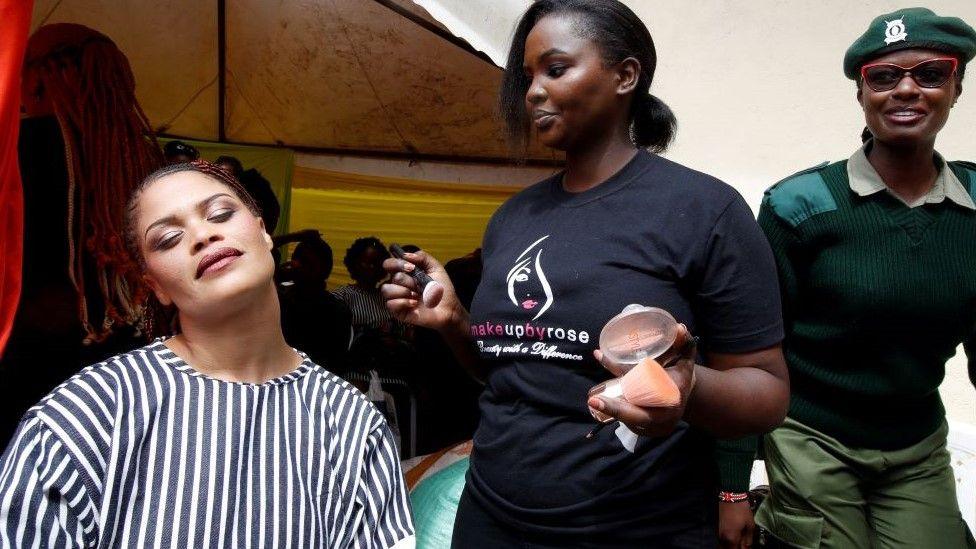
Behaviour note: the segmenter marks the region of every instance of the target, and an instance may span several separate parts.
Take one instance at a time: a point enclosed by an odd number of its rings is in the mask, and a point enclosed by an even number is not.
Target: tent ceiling
[[[228,142],[290,146],[338,152],[481,159],[507,158],[509,154],[496,113],[495,100],[502,71],[482,58],[437,34],[444,27],[410,0],[234,0],[225,4],[225,61],[224,136]],[[43,23],[72,22],[88,25],[110,36],[128,56],[135,72],[140,101],[154,125],[166,134],[216,141],[219,137],[218,1],[178,0],[35,0],[33,29]],[[529,157],[549,160],[551,154],[537,146]],[[400,11],[427,22],[426,28]]]

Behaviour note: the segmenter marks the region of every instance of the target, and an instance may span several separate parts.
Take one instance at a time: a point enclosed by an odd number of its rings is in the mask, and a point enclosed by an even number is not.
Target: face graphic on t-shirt
[[[540,244],[550,236],[546,235],[536,241],[523,251],[517,258],[514,265],[509,271],[506,278],[508,295],[512,303],[520,309],[533,314],[532,320],[537,319],[551,307],[553,299],[552,291],[542,267],[542,257],[544,249]]]

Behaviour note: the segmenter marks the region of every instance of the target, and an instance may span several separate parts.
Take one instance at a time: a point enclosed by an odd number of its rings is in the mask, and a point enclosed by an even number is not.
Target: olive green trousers
[[[850,447],[788,417],[782,426],[764,437],[764,449],[771,494],[756,513],[756,522],[780,540],[804,549],[834,548],[853,549],[885,548],[940,549],[972,548],[976,545],[960,513],[956,497],[955,480],[946,448],[947,424],[912,447],[891,451],[884,451]]]

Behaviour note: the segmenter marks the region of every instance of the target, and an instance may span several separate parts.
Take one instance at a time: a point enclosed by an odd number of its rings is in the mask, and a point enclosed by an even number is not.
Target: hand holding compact
[[[656,359],[648,355],[633,366],[619,362],[600,350],[594,351],[594,356],[610,372],[621,377],[603,383],[590,390],[588,397],[588,405],[593,416],[603,423],[619,420],[637,434],[652,436],[665,436],[670,433],[681,419],[694,385],[694,373],[697,342],[684,325],[676,324],[674,343]]]

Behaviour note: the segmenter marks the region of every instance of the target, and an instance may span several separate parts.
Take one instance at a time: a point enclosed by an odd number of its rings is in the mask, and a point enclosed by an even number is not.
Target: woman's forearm
[[[789,383],[787,371],[780,349],[777,347],[749,355],[754,355],[756,365],[729,364],[741,362],[744,356],[727,355],[732,360],[708,360],[713,367],[696,366],[696,382],[683,418],[689,423],[706,431],[719,438],[737,438],[769,431],[780,425],[785,417],[789,402]]]

